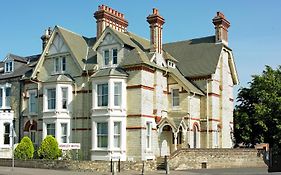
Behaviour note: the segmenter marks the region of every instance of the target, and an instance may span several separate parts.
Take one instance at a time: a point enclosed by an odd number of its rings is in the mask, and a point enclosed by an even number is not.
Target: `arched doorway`
[[[36,134],[37,136],[36,132],[37,134],[37,122],[33,120],[28,120],[30,121],[27,121],[25,125],[24,130],[25,135],[29,137],[30,138],[34,145],[35,146],[37,145],[36,142],[37,144],[36,140],[37,142]]]
[[[199,134],[199,127],[197,123],[194,123],[193,128],[193,148],[199,148],[200,143]]]
[[[173,151],[171,150],[172,148],[173,138],[173,134],[172,129],[170,125],[166,125],[164,126],[163,126],[160,136],[160,156],[162,157],[167,155],[171,155],[169,154]]]

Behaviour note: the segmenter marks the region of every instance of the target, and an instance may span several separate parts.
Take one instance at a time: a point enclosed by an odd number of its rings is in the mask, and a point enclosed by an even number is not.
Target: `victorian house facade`
[[[127,31],[128,23],[123,14],[102,4],[94,14],[97,25],[97,36],[92,38],[85,37],[58,26],[47,30],[41,38],[43,42],[43,50],[41,55],[16,59],[10,54],[2,63],[0,82],[1,107],[0,116],[1,133],[0,144],[0,150],[10,149],[10,139],[8,130],[13,122],[17,133],[20,137],[29,135],[36,146],[48,135],[53,135],[60,144],[67,143],[80,143],[84,159],[99,160],[121,159],[122,161],[131,160],[147,160],[162,156],[171,154],[178,149],[185,148],[232,148],[233,112],[233,86],[238,83],[238,79],[232,51],[228,46],[228,28],[230,24],[222,13],[218,12],[212,21],[215,27],[215,35],[206,37],[163,44],[162,39],[162,32],[165,21],[156,8],[146,19],[149,25],[150,39],[145,39]],[[18,75],[16,66],[18,61],[27,69],[17,68],[23,72]],[[14,68],[9,68],[9,60],[13,60]],[[20,98],[11,106],[13,99]]]

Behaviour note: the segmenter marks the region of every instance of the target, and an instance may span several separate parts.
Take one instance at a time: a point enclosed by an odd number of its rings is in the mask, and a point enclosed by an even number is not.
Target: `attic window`
[[[13,69],[14,65],[13,61],[9,61],[5,63],[5,73],[7,73],[12,72],[14,68]]]
[[[55,57],[54,60],[54,72],[57,73],[62,73],[66,71],[66,57],[64,56],[60,57]]]
[[[169,60],[168,61],[168,67],[175,68],[175,63]]]

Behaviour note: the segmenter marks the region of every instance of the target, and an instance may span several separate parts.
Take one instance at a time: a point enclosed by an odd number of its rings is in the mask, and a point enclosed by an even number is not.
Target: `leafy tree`
[[[23,137],[21,141],[17,146],[15,150],[15,158],[18,159],[23,160],[32,159],[33,157],[34,151],[34,147],[32,142],[29,137],[25,136],[26,137]]]
[[[39,158],[51,160],[54,160],[61,156],[61,151],[58,147],[58,143],[54,137],[50,135],[49,135],[42,141],[41,145],[38,150],[38,154]]]
[[[250,145],[254,145],[257,143],[269,143],[271,148],[272,147],[281,149],[281,65],[275,70],[270,67],[271,66],[266,66],[265,70],[263,71],[262,75],[255,75],[250,83],[248,88],[240,88],[237,99],[238,103],[235,108],[234,115],[234,119],[235,127],[234,134],[237,144],[242,143]]]

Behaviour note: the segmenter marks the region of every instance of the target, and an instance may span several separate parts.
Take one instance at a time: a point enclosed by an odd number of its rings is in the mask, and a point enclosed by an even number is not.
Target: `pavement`
[[[273,175],[281,175],[281,172],[275,173],[268,173],[266,168],[236,168],[234,169],[206,169],[194,170],[174,171],[170,171],[169,175],[264,175],[268,174]],[[57,170],[43,169],[23,168],[19,168],[17,167],[13,169],[13,172],[11,167],[1,167],[0,165],[0,175],[111,175],[112,173],[90,172],[79,172],[75,171]],[[123,172],[119,172],[115,175],[141,175],[141,172],[133,171],[121,171]],[[155,171],[151,172],[146,172],[143,174],[148,175],[164,175],[166,171]]]

